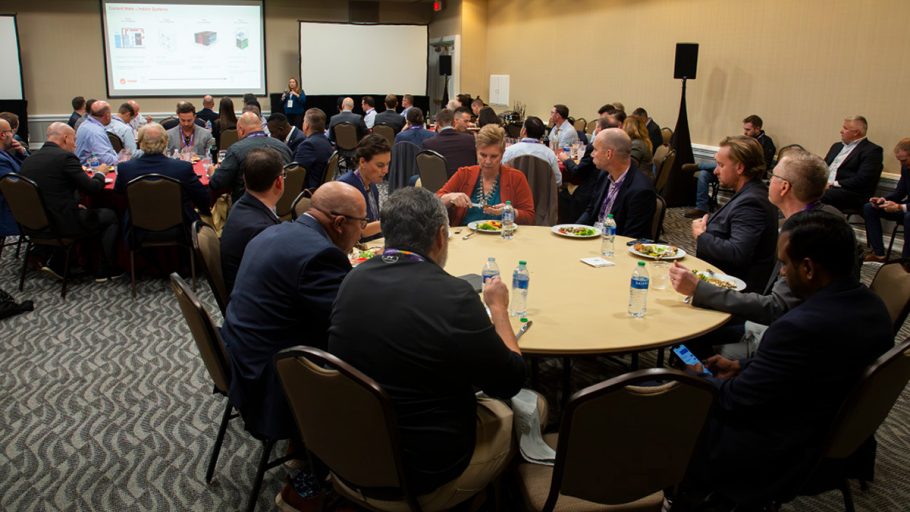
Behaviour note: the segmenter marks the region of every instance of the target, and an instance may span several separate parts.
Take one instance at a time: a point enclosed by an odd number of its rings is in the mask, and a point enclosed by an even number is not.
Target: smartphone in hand
[[[711,372],[694,354],[689,351],[685,345],[681,344],[672,349],[675,354],[679,357],[681,361],[687,365],[692,366],[702,364],[703,372],[705,375],[714,376]]]

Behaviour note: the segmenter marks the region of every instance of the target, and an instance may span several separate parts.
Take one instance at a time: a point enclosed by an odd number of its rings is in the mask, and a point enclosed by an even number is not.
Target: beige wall
[[[69,114],[71,97],[78,96],[105,98],[105,82],[99,0],[36,0],[31,2],[0,0],[0,12],[16,12],[18,19],[25,92],[31,114]],[[288,78],[299,74],[298,19],[322,21],[346,21],[348,17],[347,2],[315,0],[265,0],[267,82],[268,91],[282,91]],[[396,23],[429,23],[432,11],[429,4],[416,5],[397,2],[380,2],[380,21]],[[144,112],[170,112],[181,98],[147,98],[139,100]],[[200,98],[187,98],[200,108]],[[119,105],[122,98],[111,102]]]
[[[675,126],[679,103],[680,82],[672,78],[675,42],[700,42],[698,78],[688,83],[688,109],[693,142],[714,145],[724,136],[741,132],[741,119],[750,113],[759,114],[778,146],[797,142],[822,155],[839,138],[838,130],[845,115],[864,114],[870,121],[869,139],[885,147],[887,171],[898,169],[891,150],[899,138],[910,135],[904,119],[903,92],[910,80],[910,69],[900,64],[908,40],[903,27],[910,14],[910,3],[903,0],[850,1],[842,0],[765,0],[761,2],[718,0],[578,0],[572,3],[547,0],[464,0],[463,13],[464,54],[462,90],[488,98],[488,74],[511,74],[510,100],[525,102],[529,114],[546,116],[552,103],[567,103],[573,115],[590,119],[604,102],[622,101],[629,111],[643,105],[661,126]],[[484,54],[469,53],[472,43],[486,47]]]

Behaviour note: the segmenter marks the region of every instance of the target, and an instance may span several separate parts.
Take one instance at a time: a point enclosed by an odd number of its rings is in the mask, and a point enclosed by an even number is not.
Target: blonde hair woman
[[[623,128],[632,140],[632,148],[631,155],[640,169],[648,175],[653,177],[652,168],[653,147],[646,126],[646,120],[634,115],[627,117],[623,124]]]

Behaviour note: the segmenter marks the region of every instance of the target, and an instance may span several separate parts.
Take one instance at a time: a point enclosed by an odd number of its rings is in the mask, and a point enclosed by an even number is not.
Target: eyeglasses
[[[326,215],[345,217],[346,220],[359,221],[361,229],[365,229],[369,222],[369,218],[363,218],[352,216],[338,212],[334,211],[327,211],[320,209],[316,209]]]
[[[772,178],[776,178],[782,181],[789,183],[791,183],[792,182],[788,179],[778,174],[774,173],[772,173],[771,176]]]

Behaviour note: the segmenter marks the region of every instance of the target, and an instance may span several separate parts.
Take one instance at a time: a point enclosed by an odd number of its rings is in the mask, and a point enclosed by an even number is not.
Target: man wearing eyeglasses
[[[0,118],[0,178],[7,174],[19,172],[23,157],[18,153],[11,151],[14,146],[14,131],[5,119]],[[9,235],[16,235],[19,233],[18,228],[11,212],[8,207],[4,198],[0,194],[0,238]]]
[[[347,255],[361,236],[366,214],[366,205],[361,193],[346,183],[329,182],[314,192],[310,209],[295,221],[269,227],[253,238],[245,248],[226,312],[222,335],[231,359],[232,373],[230,400],[243,416],[246,428],[257,435],[277,440],[299,436],[273,365],[273,356],[282,349],[301,344],[325,349],[331,309],[341,283],[351,269]]]

